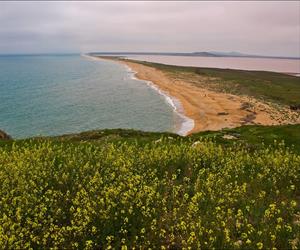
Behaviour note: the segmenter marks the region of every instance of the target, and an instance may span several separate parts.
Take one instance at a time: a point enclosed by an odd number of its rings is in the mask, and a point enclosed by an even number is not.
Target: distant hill
[[[238,52],[233,51],[231,52],[222,52],[212,51],[208,52],[204,51],[199,52],[168,52],[92,52],[87,54],[91,55],[98,56],[105,55],[120,56],[141,55],[148,55],[169,56],[182,56],[203,57],[235,57],[256,58],[265,58],[284,59],[295,59],[299,61],[300,57],[288,57],[276,56],[256,55],[246,54]]]
[[[246,54],[238,52],[233,51],[231,52],[220,52],[212,51],[207,53],[211,54],[215,56],[224,57],[240,57],[257,58],[268,58],[285,59],[300,59],[299,57],[290,57],[278,56],[274,56],[260,55]],[[199,52],[194,52],[197,53]]]
[[[250,55],[234,51],[228,52],[222,52],[214,51],[210,51],[209,53],[214,55],[223,56],[230,56],[232,57],[239,56],[237,57],[242,56],[248,56]]]
[[[217,57],[220,55],[210,52],[194,52],[189,54],[191,55],[189,56],[198,56],[213,57]]]

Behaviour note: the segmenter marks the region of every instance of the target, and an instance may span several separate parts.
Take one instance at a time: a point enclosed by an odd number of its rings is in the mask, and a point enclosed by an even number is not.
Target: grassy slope
[[[280,142],[284,141],[285,145],[289,147],[293,147],[293,149],[300,153],[300,125],[267,126],[254,126],[250,125],[248,126],[244,126],[232,129],[226,129],[219,131],[210,131],[193,134],[187,137],[182,137],[176,134],[168,133],[161,133],[138,131],[134,130],[112,129],[100,130],[83,132],[78,134],[62,135],[64,136],[53,137],[52,140],[73,141],[92,141],[100,143],[118,142],[137,143],[142,145],[164,138],[171,138],[180,144],[181,142],[188,141],[194,142],[203,139],[211,139],[222,145],[230,145],[239,143],[245,146],[258,147],[263,143],[267,145],[272,145],[275,141]],[[230,140],[222,138],[225,135],[232,135],[236,137],[236,139]]]
[[[0,215],[0,243],[2,247],[9,249],[32,247],[36,249],[46,249],[53,247],[60,249],[98,249],[112,246],[118,249],[122,246],[159,249],[162,245],[168,248],[179,249],[186,247],[208,249],[231,249],[241,247],[245,249],[268,248],[286,249],[300,246],[295,239],[300,232],[298,215],[299,211],[300,153],[299,141],[300,125],[270,127],[250,126],[216,132],[204,132],[185,137],[167,133],[153,133],[129,130],[113,130],[91,131],[78,134],[47,138],[40,138],[0,142],[0,194],[1,198]],[[295,144],[296,154],[279,145],[270,147],[261,145],[261,141],[272,144],[274,137],[278,140],[285,139],[287,145]],[[237,140],[226,140],[221,137],[225,134],[236,135]],[[195,146],[195,141],[202,141]],[[237,146],[236,141],[242,144]],[[209,138],[214,138],[212,143]]]
[[[296,125],[264,126],[254,125],[244,126],[231,129],[224,129],[220,131],[209,131],[196,133],[186,137],[182,137],[176,134],[170,133],[151,132],[123,129],[110,129],[89,131],[75,134],[70,134],[53,137],[37,137],[33,139],[15,140],[0,141],[0,145],[9,145],[16,144],[21,145],[30,141],[35,142],[49,140],[59,143],[70,143],[91,142],[99,145],[107,143],[120,143],[125,142],[129,144],[133,143],[135,144],[144,145],[163,138],[167,138],[172,139],[179,144],[183,142],[194,142],[203,139],[211,139],[221,145],[241,144],[247,147],[260,147],[262,142],[266,145],[273,145],[275,140],[279,143],[284,141],[285,145],[293,148],[296,152],[300,153],[300,124]],[[233,135],[236,139],[224,139],[223,135]]]
[[[281,104],[287,105],[300,104],[300,78],[298,77],[279,73],[263,71],[252,71],[228,69],[207,68],[191,67],[174,66],[155,63],[143,62],[139,62],[139,63],[160,69],[176,78],[188,79],[196,85],[203,84],[207,87],[209,87],[235,94],[241,94],[251,96],[256,98],[270,101]]]
[[[292,148],[296,151],[300,153],[300,124],[296,125],[268,126],[256,126],[250,125],[232,129],[226,129],[219,131],[210,131],[193,134],[187,137],[182,137],[176,134],[168,133],[160,133],[118,129],[110,129],[95,131],[90,131],[72,135],[65,135],[51,138],[55,140],[70,141],[93,141],[102,143],[103,142],[120,142],[144,144],[158,140],[161,138],[172,138],[179,143],[183,141],[196,141],[200,139],[212,139],[221,145],[230,145],[238,143],[246,146],[259,147],[263,143],[267,145],[272,145],[275,141],[280,142],[284,141],[285,145]],[[232,135],[237,138],[232,140],[222,138],[225,135]]]
[[[191,138],[205,137],[210,138],[214,138],[218,143],[226,145],[238,142],[242,144],[247,145],[253,147],[258,147],[263,143],[266,145],[272,145],[275,141],[280,142],[284,141],[286,146],[291,147],[295,150],[300,153],[300,124],[296,125],[270,126],[254,126],[250,125],[248,126],[244,126],[232,129],[225,129],[221,131],[211,132],[202,132],[197,134],[191,135]],[[224,139],[223,136],[226,135],[232,135],[238,138],[233,140]]]

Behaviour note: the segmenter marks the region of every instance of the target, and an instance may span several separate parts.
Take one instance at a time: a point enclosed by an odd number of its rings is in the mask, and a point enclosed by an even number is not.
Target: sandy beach
[[[138,79],[150,81],[167,94],[179,100],[183,107],[186,116],[194,120],[194,128],[188,132],[188,134],[203,131],[211,130],[213,131],[225,128],[232,128],[244,125],[256,124],[259,125],[268,125],[291,124],[300,122],[299,117],[295,118],[294,114],[286,107],[274,107],[268,104],[246,96],[240,96],[219,92],[196,86],[187,79],[178,79],[173,77],[158,69],[135,62],[121,59],[117,59],[118,62],[126,65],[136,72],[136,76]]]

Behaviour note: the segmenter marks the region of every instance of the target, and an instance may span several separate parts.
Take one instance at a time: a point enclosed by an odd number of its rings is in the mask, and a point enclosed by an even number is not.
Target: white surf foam
[[[185,136],[190,131],[194,128],[194,120],[184,115],[184,110],[180,102],[177,98],[171,96],[167,93],[158,88],[153,82],[144,80],[141,80],[136,77],[137,72],[132,70],[128,65],[121,64],[126,68],[129,77],[132,79],[144,82],[150,87],[156,91],[161,95],[163,96],[167,104],[171,106],[176,114],[177,114],[181,121],[180,127],[176,133]],[[98,58],[84,54],[82,56],[88,58],[86,59],[95,60],[100,60],[102,59]]]
[[[166,103],[172,107],[174,111],[179,117],[181,121],[181,125],[177,132],[180,135],[186,136],[185,135],[194,128],[194,120],[184,115],[184,110],[180,102],[177,98],[170,96],[167,92],[163,91],[156,86],[153,82],[145,80],[141,80],[136,77],[137,72],[133,71],[128,65],[124,65],[127,70],[128,73],[130,78],[136,80],[146,82],[149,87],[150,87],[156,91],[165,98]]]

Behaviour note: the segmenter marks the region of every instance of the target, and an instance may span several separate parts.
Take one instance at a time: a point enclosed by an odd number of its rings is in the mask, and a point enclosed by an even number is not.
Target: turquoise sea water
[[[110,61],[94,60],[78,55],[41,55],[39,56],[0,56],[0,128],[15,138],[21,138],[40,135],[55,135],[95,129],[114,128],[130,128],[151,131],[175,131],[178,117],[171,106],[167,104],[165,97],[143,82],[132,78],[132,74],[123,66]]]

